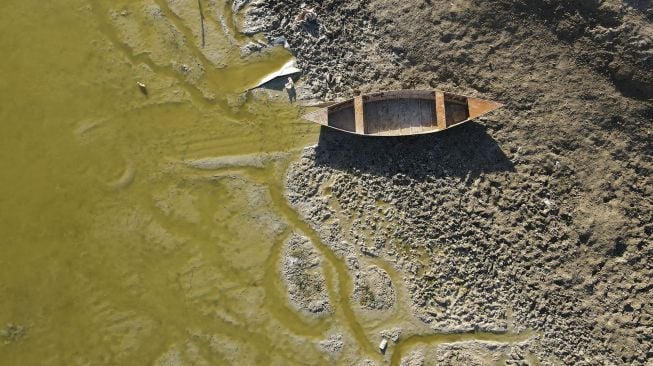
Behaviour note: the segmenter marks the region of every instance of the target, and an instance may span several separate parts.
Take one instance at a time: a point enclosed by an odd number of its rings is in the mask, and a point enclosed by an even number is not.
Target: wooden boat
[[[500,103],[434,90],[400,90],[373,93],[359,96],[318,110],[304,115],[303,118],[322,125],[350,133],[368,136],[400,136],[438,132],[465,122],[501,107]]]

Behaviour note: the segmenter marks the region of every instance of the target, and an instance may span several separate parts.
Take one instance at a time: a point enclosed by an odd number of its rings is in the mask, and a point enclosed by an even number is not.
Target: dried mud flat
[[[387,262],[403,277],[414,313],[434,331],[448,333],[482,331],[494,333],[534,331],[530,341],[506,350],[493,343],[472,342],[415,349],[402,357],[402,364],[493,364],[646,365],[653,361],[652,256],[653,208],[651,126],[653,115],[653,27],[650,1],[502,1],[486,2],[454,1],[334,0],[306,4],[316,8],[317,21],[300,26],[291,26],[301,2],[262,0],[253,2],[243,24],[246,32],[263,31],[270,39],[284,35],[304,71],[300,99],[348,97],[360,91],[396,88],[437,88],[504,102],[506,107],[488,117],[436,135],[405,138],[368,139],[322,130],[318,146],[307,148],[287,176],[287,198],[334,252],[344,258],[355,277],[365,276],[358,263]],[[352,295],[363,306],[365,281],[356,280]],[[391,283],[389,289],[373,307],[384,308],[395,299]],[[380,270],[374,283],[383,283],[387,272]]]
[[[321,266],[321,261],[317,252],[311,245],[308,239],[297,235],[293,235],[285,242],[285,246],[282,255],[283,260],[282,267],[282,276],[287,287],[291,303],[299,310],[311,315],[319,315],[329,312],[330,308],[326,281]]]

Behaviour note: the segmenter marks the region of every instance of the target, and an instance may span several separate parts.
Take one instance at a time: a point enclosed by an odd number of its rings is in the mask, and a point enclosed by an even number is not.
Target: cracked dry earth
[[[506,107],[488,117],[436,135],[404,138],[364,139],[323,129],[318,145],[306,149],[287,175],[288,199],[334,251],[347,260],[350,271],[358,274],[357,262],[384,262],[400,273],[409,293],[412,310],[433,332],[535,332],[530,341],[505,350],[500,345],[474,341],[436,346],[421,343],[401,356],[403,364],[486,364],[647,365],[653,360],[652,241],[651,139],[653,62],[650,1],[501,1],[477,3],[468,1],[399,1],[391,0],[306,2],[317,9],[318,21],[301,26],[290,26],[300,2],[255,1],[256,12],[245,16],[245,26],[255,24],[270,37],[285,36],[305,72],[300,98],[345,98],[362,91],[396,88],[436,88],[501,101]],[[353,297],[365,292],[363,281],[355,281]]]

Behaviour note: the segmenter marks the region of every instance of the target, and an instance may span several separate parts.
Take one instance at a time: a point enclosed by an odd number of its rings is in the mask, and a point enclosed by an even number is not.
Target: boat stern
[[[490,112],[499,108],[503,107],[503,104],[499,103],[478,98],[468,97],[467,99],[469,115],[468,119],[472,119]]]

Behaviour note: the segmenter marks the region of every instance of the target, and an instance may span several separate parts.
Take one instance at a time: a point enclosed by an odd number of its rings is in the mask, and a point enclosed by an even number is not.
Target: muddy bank
[[[548,364],[645,364],[651,360],[651,276],[652,234],[651,148],[651,34],[650,15],[635,2],[494,2],[490,3],[378,0],[307,3],[316,9],[318,21],[292,26],[299,2],[257,1],[268,37],[284,36],[298,57],[307,91],[303,97],[331,99],[374,89],[432,87],[499,100],[507,106],[489,117],[437,135],[395,139],[364,139],[324,130],[316,147],[307,149],[287,175],[288,197],[293,206],[319,231],[324,241],[343,257],[378,258],[399,269],[409,290],[414,312],[435,331],[483,330],[493,332],[533,330],[539,334],[533,342],[503,354],[505,361]]]
[[[297,309],[308,315],[315,316],[323,315],[331,311],[325,278],[321,264],[322,260],[307,238],[296,235],[292,235],[286,242],[282,256],[281,275],[287,287],[290,301]]]

